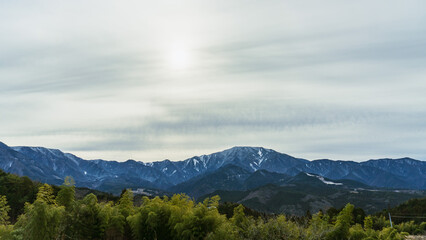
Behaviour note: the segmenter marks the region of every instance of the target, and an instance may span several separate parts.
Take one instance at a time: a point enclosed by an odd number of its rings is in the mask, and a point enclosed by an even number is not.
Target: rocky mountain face
[[[415,189],[426,190],[426,162],[408,158],[396,159],[381,159],[362,162],[322,160],[309,161],[260,147],[236,147],[220,152],[208,155],[196,156],[183,161],[174,162],[169,160],[147,163],[130,160],[123,162],[99,160],[84,160],[74,155],[57,150],[40,147],[10,147],[0,142],[0,168],[7,172],[28,176],[32,179],[53,184],[61,184],[66,176],[71,176],[76,180],[76,185],[116,193],[125,188],[155,188],[164,190],[188,192],[197,196],[218,190],[246,190],[268,184],[278,185],[302,172],[313,174],[332,180],[352,180],[370,186],[384,188]]]

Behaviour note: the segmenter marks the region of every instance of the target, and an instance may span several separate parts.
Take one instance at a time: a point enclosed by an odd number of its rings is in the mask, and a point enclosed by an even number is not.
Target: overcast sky
[[[261,146],[306,159],[327,158],[358,161],[372,158],[408,156],[426,161],[426,1],[341,1],[250,1],[213,0],[209,1],[86,1],[4,1],[0,0],[0,140],[10,146],[23,145],[57,148],[87,159],[158,161],[163,159],[182,160],[195,155],[207,154],[236,146]]]

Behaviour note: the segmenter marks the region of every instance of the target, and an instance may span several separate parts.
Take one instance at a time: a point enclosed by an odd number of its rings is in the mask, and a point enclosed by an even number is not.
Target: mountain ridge
[[[0,141],[0,169],[20,175],[26,175],[33,179],[53,184],[60,184],[66,176],[71,176],[75,179],[78,186],[88,187],[103,191],[118,192],[125,188],[150,188],[167,189],[186,182],[196,177],[211,173],[230,163],[251,173],[261,170],[269,172],[294,176],[301,172],[319,175],[333,180],[340,179],[354,180],[370,186],[386,188],[426,189],[426,162],[409,158],[391,159],[387,158],[371,160],[360,162],[323,159],[310,161],[302,158],[298,158],[263,147],[236,146],[223,151],[201,156],[194,156],[185,160],[177,161],[166,160],[146,163],[133,160],[128,160],[124,162],[108,161],[100,159],[92,160],[85,160],[70,153],[65,153],[58,149],[19,146],[15,147],[10,147]]]

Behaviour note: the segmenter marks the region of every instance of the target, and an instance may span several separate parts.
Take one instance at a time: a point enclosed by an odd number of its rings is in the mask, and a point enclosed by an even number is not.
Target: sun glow
[[[189,68],[192,64],[192,57],[190,53],[186,48],[182,47],[173,47],[169,53],[168,59],[170,67],[175,70],[184,70]]]

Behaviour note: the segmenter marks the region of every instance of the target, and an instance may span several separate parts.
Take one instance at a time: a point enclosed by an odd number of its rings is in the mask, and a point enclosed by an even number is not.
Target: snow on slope
[[[310,174],[308,173],[305,174],[311,177],[315,177],[317,178],[324,183],[330,185],[344,185],[341,183],[337,183],[330,181],[325,180],[324,177]]]

